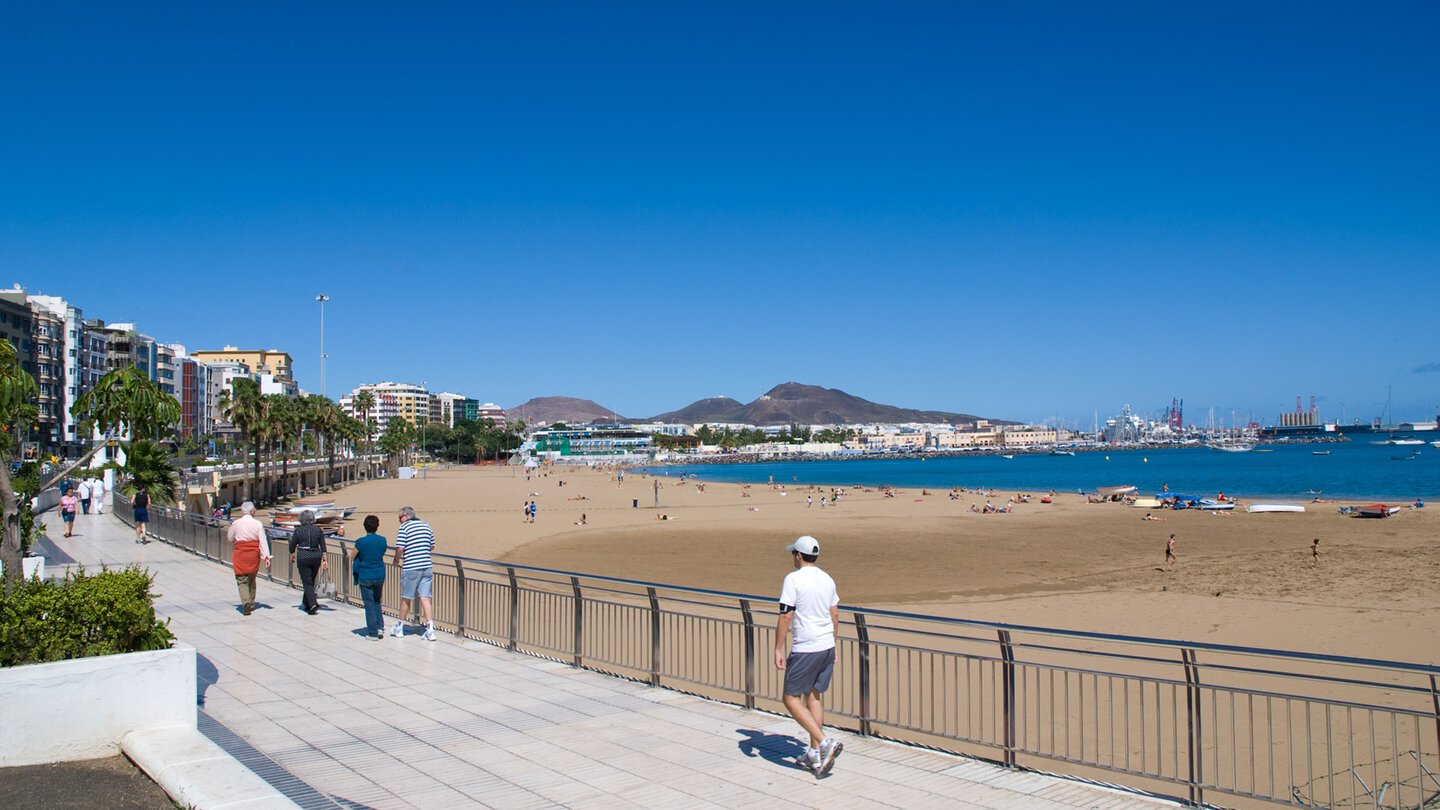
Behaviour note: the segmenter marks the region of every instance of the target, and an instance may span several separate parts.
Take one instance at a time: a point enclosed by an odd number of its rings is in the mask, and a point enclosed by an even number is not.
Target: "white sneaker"
[[[820,750],[811,750],[807,749],[797,757],[797,765],[801,768],[818,775],[822,762]]]
[[[437,640],[437,638],[433,627],[433,623],[428,623],[423,636],[424,640],[433,642]]]
[[[818,750],[819,762],[816,772],[817,776],[822,776],[828,773],[832,768],[836,759],[843,749],[843,743],[827,736],[822,742]]]
[[[396,621],[391,629],[391,636],[399,638],[404,636],[404,621]]]

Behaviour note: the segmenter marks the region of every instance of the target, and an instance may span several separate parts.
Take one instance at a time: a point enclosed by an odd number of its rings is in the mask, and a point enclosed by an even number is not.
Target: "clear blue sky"
[[[1189,421],[1252,415],[1267,423],[1313,393],[1327,418],[1377,416],[1392,386],[1396,419],[1433,418],[1440,403],[1440,5],[1433,3],[986,3],[640,4],[143,2],[132,4],[11,4],[0,23],[0,284],[68,297],[90,317],[137,322],[149,335],[204,350],[229,345],[290,351],[302,387],[320,390],[318,293],[326,293],[327,394],[383,379],[410,381],[511,406],[534,396],[579,396],[639,418],[721,394],[747,402],[786,380],[822,385],[888,404],[1032,421],[1059,417],[1088,425],[1125,405],[1151,413],[1182,396]]]

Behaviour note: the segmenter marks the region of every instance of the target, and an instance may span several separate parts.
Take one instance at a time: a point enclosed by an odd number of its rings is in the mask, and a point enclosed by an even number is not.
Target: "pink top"
[[[67,493],[60,498],[60,507],[63,512],[73,512],[77,509],[78,499],[75,495]]]

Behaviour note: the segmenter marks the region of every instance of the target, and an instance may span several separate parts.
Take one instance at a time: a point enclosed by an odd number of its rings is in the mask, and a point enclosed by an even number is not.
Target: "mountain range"
[[[699,400],[683,408],[645,418],[621,417],[614,412],[590,400],[567,397],[538,397],[506,410],[510,419],[522,419],[532,424],[579,424],[620,422],[729,423],[760,425],[796,424],[810,425],[870,423],[952,423],[974,422],[982,417],[962,413],[911,409],[875,403],[839,390],[787,381],[747,404],[728,397],[715,397]],[[1014,424],[1006,420],[989,419],[994,424]]]

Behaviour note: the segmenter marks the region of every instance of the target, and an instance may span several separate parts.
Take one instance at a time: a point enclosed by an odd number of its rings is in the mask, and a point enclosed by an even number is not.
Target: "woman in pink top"
[[[64,536],[68,538],[72,536],[73,525],[78,504],[78,499],[71,490],[67,489],[61,497],[59,505],[62,518],[65,524],[65,532]]]

